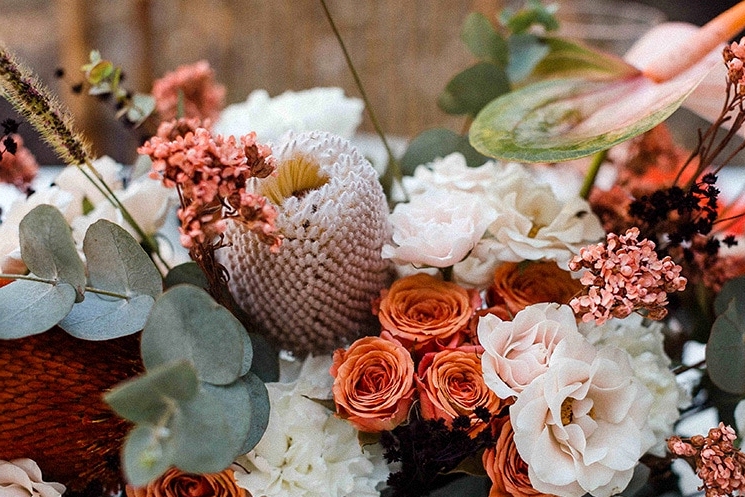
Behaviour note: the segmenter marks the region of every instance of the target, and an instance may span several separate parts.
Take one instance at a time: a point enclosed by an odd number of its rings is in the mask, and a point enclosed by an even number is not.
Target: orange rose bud
[[[473,346],[466,349],[448,349],[435,353],[426,354],[420,361],[416,380],[419,393],[421,412],[424,419],[443,419],[450,428],[454,419],[459,416],[466,416],[472,421],[468,433],[473,437],[490,425],[475,414],[476,408],[484,408],[493,416],[497,416],[506,403],[487,387],[483,379],[480,356]]]
[[[237,485],[232,468],[213,474],[196,474],[186,473],[175,468],[171,468],[158,478],[147,485],[142,487],[126,485],[126,497],[250,497],[249,493]]]
[[[468,334],[468,324],[475,310],[480,306],[481,300],[477,292],[470,292],[454,283],[443,281],[427,274],[420,273],[399,279],[384,293],[379,305],[377,314],[383,330],[387,331],[405,346],[418,352],[424,349],[428,351],[446,348],[454,348],[463,343]]]
[[[332,390],[338,416],[346,420],[361,431],[374,433],[394,428],[406,420],[416,391],[414,384],[414,363],[408,351],[398,342],[377,337],[364,337],[354,342],[347,350],[339,349],[335,351],[330,373],[335,379]]]

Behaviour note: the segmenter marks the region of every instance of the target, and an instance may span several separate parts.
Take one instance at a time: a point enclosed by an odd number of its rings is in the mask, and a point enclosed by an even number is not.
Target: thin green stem
[[[584,199],[588,199],[598,174],[599,170],[607,155],[607,150],[603,150],[603,151],[596,153],[593,157],[589,168],[585,176],[583,184],[580,191],[580,197]]]
[[[21,280],[32,281],[52,285],[56,285],[61,282],[57,280],[42,278],[36,276],[26,275],[0,273],[0,279],[13,280]],[[127,300],[129,297],[123,294],[97,288],[86,286],[84,291]]]
[[[325,0],[320,0],[324,12],[334,34],[340,46],[349,69],[362,98],[371,121],[385,148],[388,156],[388,164],[386,169],[380,180],[388,198],[390,199],[393,186],[396,181],[400,182],[402,178],[401,170],[393,152],[374,112],[363,85],[349,54],[345,44],[329,10]]]

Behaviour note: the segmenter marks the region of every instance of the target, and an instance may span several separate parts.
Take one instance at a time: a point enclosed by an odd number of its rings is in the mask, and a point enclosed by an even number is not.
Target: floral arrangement
[[[0,223],[0,492],[1,496],[284,496],[555,495],[565,497],[657,494],[677,490],[683,469],[698,477],[698,489],[709,497],[742,494],[745,460],[737,438],[745,429],[745,258],[738,244],[743,233],[741,198],[729,187],[745,115],[745,41],[730,41],[745,25],[745,2],[700,27],[664,24],[647,34],[621,59],[554,35],[554,7],[531,1],[492,20],[475,13],[466,19],[461,37],[478,61],[448,82],[438,102],[444,112],[467,116],[467,136],[443,129],[425,130],[397,156],[379,128],[387,162],[372,161],[354,136],[364,108],[379,127],[361,84],[362,102],[329,87],[271,97],[259,89],[244,102],[224,107],[225,92],[206,61],[180,67],[156,81],[150,95],[124,89],[120,69],[94,51],[77,88],[115,102],[116,117],[152,132],[130,167],[93,155],[70,115],[6,47],[0,47],[0,86],[4,95],[56,150],[66,166],[49,186],[34,179],[39,167],[21,139],[22,122],[2,120],[0,180],[15,190]],[[663,121],[683,104],[711,120],[693,151],[676,144]],[[717,414],[705,433],[686,431],[685,421],[710,409]],[[334,31],[333,15],[320,1]]]

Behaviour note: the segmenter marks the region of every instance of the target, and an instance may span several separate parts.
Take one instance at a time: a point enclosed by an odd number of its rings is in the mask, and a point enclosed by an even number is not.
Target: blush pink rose
[[[451,426],[454,419],[459,416],[467,416],[471,422],[469,435],[474,436],[488,427],[489,423],[481,419],[476,412],[478,408],[484,408],[493,416],[498,415],[506,403],[487,387],[483,379],[480,354],[475,350],[476,346],[458,349],[448,349],[435,353],[428,353],[420,361],[416,379],[422,415],[425,419],[444,419],[447,425]]]
[[[372,433],[393,429],[406,419],[416,391],[414,384],[414,363],[408,351],[398,342],[377,337],[365,337],[356,341],[347,349],[337,349],[334,353],[330,374],[335,378],[332,390],[338,416],[348,421],[359,430]]]

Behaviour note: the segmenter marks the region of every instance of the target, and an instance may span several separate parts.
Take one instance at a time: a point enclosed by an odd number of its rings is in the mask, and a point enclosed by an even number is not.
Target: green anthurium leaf
[[[209,288],[209,283],[203,271],[196,262],[191,261],[176,266],[171,269],[165,277],[164,284],[166,288],[170,288],[179,284],[190,284],[205,289]]]
[[[510,81],[514,84],[522,81],[530,75],[536,66],[549,52],[549,47],[538,36],[527,33],[511,35],[508,39],[509,55],[509,61],[506,70]]]
[[[533,84],[499,97],[484,108],[473,121],[469,135],[471,144],[482,154],[500,159],[527,162],[554,162],[574,159],[594,154],[646,131],[663,121],[676,110],[706,74],[694,69],[663,83],[655,83],[643,76],[607,81],[588,81],[584,79],[556,79]]]
[[[706,347],[706,357],[707,373],[714,384],[724,391],[740,395],[745,394],[745,315],[739,312],[737,303],[732,299],[724,313],[720,314],[715,321]]]
[[[478,59],[488,61],[504,68],[508,64],[509,52],[507,42],[494,28],[486,16],[478,12],[472,12],[466,18],[461,34],[461,38],[473,55]]]
[[[55,325],[67,315],[73,307],[76,297],[75,289],[67,283],[52,284],[27,280],[17,280],[0,288],[0,339],[15,339],[42,333]]]
[[[251,401],[251,413],[249,430],[241,448],[240,453],[244,454],[250,451],[258,444],[266,430],[269,422],[270,408],[270,403],[267,389],[263,381],[257,376],[251,373],[249,373],[240,379],[248,390]]]
[[[400,166],[404,175],[412,175],[417,166],[426,164],[455,152],[463,154],[469,167],[477,167],[482,165],[490,159],[477,152],[471,145],[466,137],[444,128],[435,128],[424,131],[412,140],[400,161]]]
[[[84,238],[83,251],[86,255],[90,284],[95,288],[132,297],[146,295],[155,299],[162,291],[162,281],[159,271],[140,245],[124,228],[106,220],[99,220],[89,227]]]
[[[240,379],[229,385],[220,385],[202,384],[205,391],[211,395],[216,403],[220,405],[221,411],[225,419],[229,432],[229,443],[224,444],[223,449],[232,454],[232,459],[248,452],[243,450],[244,443],[248,436],[252,426],[253,408],[250,392],[244,380]]]
[[[171,465],[175,445],[169,442],[170,433],[162,427],[150,425],[139,425],[132,429],[125,440],[122,455],[122,462],[125,477],[131,485],[144,486],[162,475]]]
[[[148,368],[180,359],[187,359],[195,365],[200,379],[206,382],[216,384],[230,384],[239,377],[243,364],[244,352],[243,347],[244,341],[242,334],[248,333],[239,321],[226,309],[218,304],[203,290],[191,285],[179,285],[168,290],[156,300],[143,330],[141,341],[141,351],[144,364]]]
[[[733,299],[736,303],[737,309],[740,314],[745,315],[745,276],[741,276],[729,280],[724,284],[714,300],[714,310],[716,315],[719,315],[725,312]]]
[[[469,114],[474,116],[487,104],[497,97],[510,91],[510,83],[505,70],[490,62],[480,62],[466,69],[452,78],[438,98],[438,106],[445,112],[451,114]]]
[[[29,271],[39,277],[69,284],[74,288],[77,294],[76,301],[82,301],[86,281],[85,266],[79,256],[73,239],[71,230],[60,211],[51,205],[42,204],[31,210],[21,221],[19,225],[19,233],[21,256]]]
[[[275,382],[279,381],[279,359],[278,352],[266,338],[265,336],[257,333],[249,333],[253,353],[250,365],[250,371],[256,375],[264,382]]]
[[[180,403],[188,401],[196,396],[199,391],[199,383],[196,370],[188,361],[178,361],[173,363],[165,364],[147,371],[144,375],[125,381],[104,395],[104,399],[118,415],[133,422],[154,425],[163,425],[169,417],[173,416]]]
[[[532,75],[537,80],[543,80],[551,77],[562,78],[580,77],[590,80],[617,79],[635,76],[640,74],[640,70],[615,55],[606,53],[574,41],[557,37],[547,37],[542,40],[549,50],[545,57],[535,66]]]
[[[231,464],[236,455],[231,445],[233,433],[226,418],[227,414],[223,409],[224,405],[220,402],[206,389],[202,387],[198,395],[188,401],[179,404],[179,410],[174,417],[169,428],[173,434],[172,440],[175,446],[172,461],[173,465],[184,471],[192,473],[215,473],[223,470]]]
[[[136,333],[143,328],[155,300],[151,295],[140,295],[125,299],[102,296],[92,292],[88,292],[84,301],[75,305],[66,317],[58,325],[74,337],[85,340],[108,340]]]

